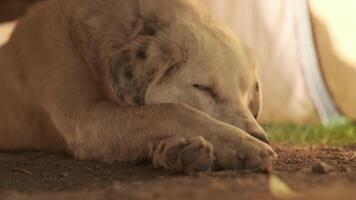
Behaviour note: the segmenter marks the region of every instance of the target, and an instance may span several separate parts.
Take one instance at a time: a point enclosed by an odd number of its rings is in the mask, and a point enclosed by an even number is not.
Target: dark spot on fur
[[[118,62],[123,63],[124,62],[125,63],[129,62],[131,59],[130,50],[123,50],[122,53],[121,57],[122,56],[120,61]]]
[[[156,30],[152,27],[148,26],[146,26],[138,33],[141,35],[148,36],[152,36],[156,34]]]
[[[137,58],[144,60],[146,59],[147,55],[146,54],[146,50],[144,49],[139,49],[136,54]]]
[[[135,96],[133,100],[136,105],[144,105],[145,102],[144,97],[145,96],[140,95],[136,95],[138,96]]]
[[[117,91],[118,95],[117,95],[119,100],[122,101],[126,100],[125,99],[124,95],[118,92]]]
[[[129,80],[132,80],[133,78],[133,73],[128,69],[126,69],[124,73],[125,78]]]
[[[136,57],[143,60],[147,58],[147,53],[149,45],[149,42],[144,42],[146,43],[141,44],[138,49],[136,53]]]
[[[258,82],[256,82],[255,87],[255,91],[258,92],[260,91],[260,87]]]

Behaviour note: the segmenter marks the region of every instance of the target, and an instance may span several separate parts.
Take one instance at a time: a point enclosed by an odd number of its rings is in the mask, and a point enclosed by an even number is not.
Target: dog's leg
[[[121,106],[103,96],[96,83],[92,82],[90,78],[85,78],[85,72],[71,74],[67,74],[60,79],[55,75],[46,76],[48,87],[41,87],[42,91],[41,104],[48,113],[53,123],[66,140],[68,149],[76,158],[109,161],[117,160],[122,161],[152,160],[155,166],[181,171],[192,171],[209,169],[213,164],[224,169],[251,169],[266,170],[274,156],[273,150],[266,144],[258,140],[239,129],[214,119],[204,113],[185,105],[179,104],[162,104],[138,106]],[[57,82],[52,82],[54,77]]]
[[[92,106],[88,112],[82,114],[76,119],[67,119],[73,122],[72,132],[65,133],[70,150],[78,159],[91,159],[111,161],[115,160],[130,161],[149,159],[153,161],[154,165],[180,171],[192,171],[210,169],[216,156],[216,164],[222,168],[235,169],[233,168],[266,170],[273,156],[273,152],[269,146],[246,134],[238,129],[219,122],[195,110],[183,105],[173,104],[151,105],[139,107],[122,107],[105,101]]]

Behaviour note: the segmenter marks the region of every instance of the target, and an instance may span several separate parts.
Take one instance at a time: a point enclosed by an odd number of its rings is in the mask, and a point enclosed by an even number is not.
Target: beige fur
[[[50,0],[36,6],[20,21],[9,42],[0,49],[0,89],[2,96],[0,100],[0,149],[7,151],[34,149],[63,150],[68,152],[78,159],[92,159],[104,161],[128,161],[151,160],[155,166],[180,171],[193,171],[206,170],[212,167],[231,169],[266,170],[274,157],[274,153],[270,146],[256,138],[266,141],[265,133],[255,120],[259,112],[260,100],[256,68],[252,58],[242,44],[229,30],[188,0]]]

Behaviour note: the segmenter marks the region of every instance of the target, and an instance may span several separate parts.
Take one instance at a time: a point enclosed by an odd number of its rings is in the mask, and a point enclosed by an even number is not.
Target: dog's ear
[[[145,103],[145,94],[149,84],[158,80],[169,66],[174,62],[174,59],[170,59],[170,55],[168,55],[156,41],[151,39],[151,37],[138,37],[136,40],[127,45],[119,51],[107,65],[107,75],[110,85],[111,90],[115,95],[118,102],[125,105],[140,105]]]
[[[138,6],[132,14],[129,20],[125,20],[119,17],[114,22],[110,15],[98,14],[98,18],[93,18],[100,20],[101,28],[94,29],[82,21],[76,26],[71,38],[79,44],[77,48],[91,70],[94,78],[100,83],[109,99],[114,101],[118,101],[123,104],[135,105],[144,104],[145,93],[148,85],[158,79],[172,63],[176,62],[175,59],[171,59],[176,53],[170,46],[166,39],[165,29],[166,31],[176,18],[176,13],[175,0],[137,0]],[[122,20],[125,24],[120,24]]]
[[[170,24],[175,20],[176,14],[175,4],[174,0],[139,0],[139,11],[141,16],[145,22],[151,24],[155,24],[159,26],[165,26]]]
[[[170,25],[174,22],[176,15],[174,0],[138,0],[139,4],[139,15],[137,19],[134,23],[129,38],[129,42],[116,52],[107,66],[107,76],[110,83],[111,89],[116,96],[116,100],[122,104],[127,105],[140,105],[145,103],[145,96],[146,90],[150,84],[158,80],[170,66],[174,65],[178,57],[176,54],[178,54],[169,44],[166,40],[166,35],[165,30],[169,29]]]

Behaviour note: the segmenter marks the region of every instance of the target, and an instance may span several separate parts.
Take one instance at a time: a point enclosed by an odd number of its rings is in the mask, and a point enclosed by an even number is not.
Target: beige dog
[[[212,167],[228,169],[266,170],[275,155],[268,143],[265,134],[256,121],[260,105],[260,97],[255,65],[244,47],[229,30],[188,0],[50,0],[36,6],[20,21],[9,42],[0,49],[0,112],[0,150],[13,151],[31,149],[64,150],[79,159],[92,159],[104,161],[131,161],[150,160],[157,167],[186,172],[206,170]]]

